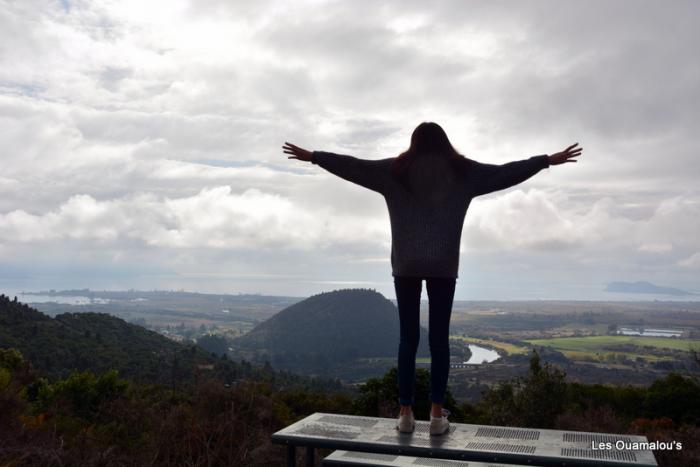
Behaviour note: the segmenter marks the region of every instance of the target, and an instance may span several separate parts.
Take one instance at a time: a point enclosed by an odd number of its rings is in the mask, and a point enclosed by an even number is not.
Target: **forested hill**
[[[135,381],[176,385],[193,381],[198,374],[226,381],[249,378],[260,379],[274,377],[270,369],[257,368],[245,363],[239,363],[215,357],[195,345],[186,345],[175,342],[159,334],[110,315],[90,312],[61,314],[51,318],[25,304],[0,294],[0,348],[14,348],[20,351],[33,366],[50,378],[65,378],[74,370],[99,373],[112,369],[118,370],[119,374]],[[287,375],[292,379],[297,377]]]
[[[399,327],[398,310],[394,304],[376,291],[365,289],[345,289],[315,295],[283,310],[234,341],[233,345],[240,349],[266,353],[275,367],[297,368],[302,360],[306,364],[332,364],[364,357],[396,357],[399,340]],[[418,356],[429,356],[427,331],[422,327]]]

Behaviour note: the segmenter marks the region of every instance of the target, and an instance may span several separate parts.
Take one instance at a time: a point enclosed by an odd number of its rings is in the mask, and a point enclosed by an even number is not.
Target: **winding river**
[[[489,363],[494,361],[501,357],[499,355],[496,351],[490,349],[473,344],[467,344],[471,352],[471,356],[469,360],[463,363],[468,364],[476,364]]]

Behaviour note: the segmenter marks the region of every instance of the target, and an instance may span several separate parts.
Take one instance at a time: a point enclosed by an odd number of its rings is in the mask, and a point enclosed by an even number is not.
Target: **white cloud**
[[[472,202],[465,227],[465,249],[483,250],[485,248],[510,249],[546,247],[563,248],[576,245],[584,238],[571,220],[561,215],[553,202],[541,190],[531,190],[527,191],[515,190],[503,195],[483,200],[477,199]]]
[[[638,273],[675,279],[678,287],[692,280],[700,206],[697,130],[700,69],[696,58],[698,3],[678,1],[671,7],[654,2],[570,3],[539,1],[520,4],[443,2],[428,7],[420,1],[295,2],[75,1],[67,9],[58,1],[29,0],[0,2],[0,203],[0,256],[14,264],[30,263],[38,248],[55,256],[56,271],[78,257],[85,263],[137,260],[153,249],[149,267],[173,270],[198,263],[196,274],[221,273],[220,268],[260,268],[258,275],[307,274],[306,281],[356,281],[388,271],[389,225],[382,199],[309,166],[285,159],[279,148],[284,141],[369,158],[390,157],[407,148],[413,127],[423,119],[442,123],[457,149],[478,161],[497,163],[556,151],[577,140],[586,148],[579,164],[553,168],[516,189],[473,201],[464,230],[464,250],[508,274],[503,257],[558,270],[560,278],[583,264],[591,276]],[[227,249],[236,252],[222,263]]]
[[[678,262],[678,265],[684,268],[693,269],[700,269],[700,252],[692,255]]]
[[[115,200],[99,201],[89,195],[73,195],[56,210],[37,215],[19,209],[0,216],[0,242],[8,244],[17,243],[54,241],[64,239],[84,240],[99,243],[111,242],[126,248],[131,240],[159,248],[220,248],[255,251],[260,249],[312,251],[336,243],[350,243],[381,244],[386,242],[386,231],[379,223],[363,222],[351,216],[333,214],[329,211],[310,211],[286,198],[252,188],[239,193],[233,192],[230,186],[219,186],[204,189],[195,195],[171,199],[158,197],[150,193],[135,194]]]
[[[650,253],[665,253],[669,252],[673,249],[673,245],[669,243],[645,243],[637,247],[639,251]]]

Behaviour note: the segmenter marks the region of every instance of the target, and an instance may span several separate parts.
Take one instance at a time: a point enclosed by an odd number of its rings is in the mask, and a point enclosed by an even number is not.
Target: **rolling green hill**
[[[170,340],[159,334],[110,315],[90,312],[78,313],[64,313],[52,318],[27,305],[0,294],[0,348],[14,348],[20,351],[32,365],[50,378],[65,378],[73,371],[89,370],[98,373],[113,369],[135,381],[172,384],[186,383],[193,380],[198,373],[230,380],[247,376],[253,372],[262,370],[247,365],[219,359],[194,345],[184,345]]]
[[[398,311],[394,304],[376,291],[364,289],[345,289],[316,295],[286,308],[256,327],[249,333],[233,341],[235,349],[265,355],[276,368],[320,368],[337,365],[360,358],[375,357],[396,357],[399,343],[399,326]],[[418,356],[429,356],[427,331],[422,328]]]

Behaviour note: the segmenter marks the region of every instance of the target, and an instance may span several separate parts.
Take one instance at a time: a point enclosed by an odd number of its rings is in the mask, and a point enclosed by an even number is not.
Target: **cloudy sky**
[[[577,141],[585,148],[580,163],[550,168],[512,189],[477,198],[469,208],[463,233],[457,299],[600,298],[606,282],[644,280],[700,292],[700,161],[697,136],[700,117],[699,3],[691,1],[487,2],[362,1],[0,0],[0,289],[81,288],[183,289],[206,292],[245,292],[304,296],[333,288],[370,287],[394,297],[389,259],[391,239],[385,204],[381,196],[332,176],[319,167],[286,158],[279,147],[285,142],[372,159],[395,156],[407,147],[412,129],[423,120],[440,122],[459,151],[481,162],[500,163],[558,151]]]

